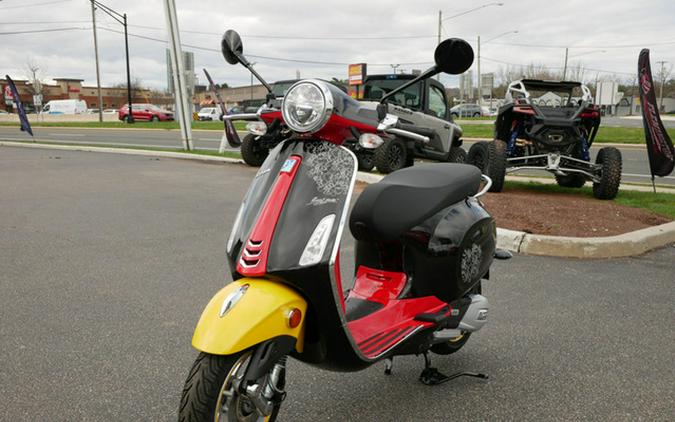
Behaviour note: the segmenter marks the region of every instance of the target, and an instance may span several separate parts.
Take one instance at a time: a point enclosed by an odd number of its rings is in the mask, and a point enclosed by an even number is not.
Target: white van
[[[201,109],[198,113],[198,120],[205,121],[222,120],[222,113],[219,107],[206,107]]]
[[[80,100],[69,99],[67,100],[52,100],[48,102],[43,108],[43,113],[52,114],[77,114],[86,113],[87,109],[86,101]]]

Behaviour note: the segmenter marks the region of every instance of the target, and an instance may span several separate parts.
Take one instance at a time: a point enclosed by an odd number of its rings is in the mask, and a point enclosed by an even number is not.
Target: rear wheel
[[[256,135],[248,134],[243,138],[240,150],[244,162],[250,166],[257,167],[261,166],[269,154],[269,150],[261,146],[260,145],[260,141],[256,139]]]
[[[479,117],[482,115],[478,112],[475,112],[473,115],[473,117]]]
[[[467,154],[466,152],[463,148],[459,147],[452,147],[450,153],[448,157],[448,162],[455,163],[465,163],[467,160]]]
[[[405,167],[408,162],[408,152],[405,144],[401,139],[393,138],[394,139],[387,140],[379,147],[375,151],[374,158],[374,162],[379,172],[387,174]]]
[[[466,343],[470,337],[471,333],[466,332],[446,342],[433,345],[430,349],[433,353],[441,355],[448,355],[456,352],[460,350]],[[482,289],[480,281],[469,293],[474,294],[481,294]]]
[[[492,181],[492,185],[489,190],[491,192],[501,192],[503,188],[506,168],[506,144],[500,140],[495,140],[491,142],[480,141],[472,145],[467,156],[467,163],[478,167],[482,173],[489,177]]]
[[[601,199],[614,199],[618,193],[620,183],[622,167],[622,158],[621,153],[617,148],[611,147],[605,147],[600,149],[596,158],[596,164],[601,165],[601,181],[593,184],[593,193],[596,198]]]
[[[179,421],[184,422],[210,421],[247,422],[266,422],[275,420],[280,408],[280,404],[276,405],[271,415],[267,416],[262,415],[248,398],[240,394],[235,386],[243,376],[253,353],[249,350],[225,356],[201,353],[194,363],[190,371],[183,390],[179,410]]]
[[[573,188],[580,188],[585,184],[586,180],[584,176],[577,174],[570,174],[565,176],[559,175],[555,175],[555,178],[558,185],[562,187]]]

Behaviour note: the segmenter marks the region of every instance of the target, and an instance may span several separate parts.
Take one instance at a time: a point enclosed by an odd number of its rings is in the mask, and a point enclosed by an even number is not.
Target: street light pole
[[[128,40],[127,25],[127,17],[126,12],[123,16],[123,20],[125,40],[126,62],[127,85],[128,103],[128,110],[127,123],[134,123],[134,119],[132,111],[132,101],[131,82],[130,75],[129,52]]]
[[[565,48],[565,54],[564,67],[562,79],[564,81],[566,78],[566,74],[568,63],[568,56],[569,48]]]
[[[126,14],[122,14],[103,4],[96,0],[90,0],[93,9],[91,13],[94,13],[94,6],[98,6],[100,10],[101,10],[110,16],[124,27],[125,42],[126,60],[127,85],[128,105],[127,123],[133,123],[134,121],[132,111],[132,104],[131,83],[130,76],[129,53],[128,41],[127,24],[127,18]],[[94,34],[96,34],[95,29],[94,30]],[[97,70],[98,72],[98,65]]]
[[[102,102],[102,98],[100,80],[99,60],[97,40],[96,22],[95,15],[95,6],[93,2],[91,2],[92,14],[92,19],[94,42],[95,53],[96,69],[97,91],[98,98],[99,118],[99,122],[103,122],[102,111],[103,107]]]

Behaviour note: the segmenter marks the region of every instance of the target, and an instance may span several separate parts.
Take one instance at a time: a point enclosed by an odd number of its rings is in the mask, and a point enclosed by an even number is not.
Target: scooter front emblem
[[[221,318],[226,314],[236,305],[246,292],[249,287],[249,284],[245,284],[233,292],[227,295],[223,302],[221,306],[219,315]]]

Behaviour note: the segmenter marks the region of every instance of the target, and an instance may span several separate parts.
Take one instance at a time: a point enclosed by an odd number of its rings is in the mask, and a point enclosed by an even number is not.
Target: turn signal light
[[[290,328],[296,328],[300,323],[302,319],[302,312],[297,308],[293,308],[293,309],[289,311],[287,316],[288,318],[288,324]]]

